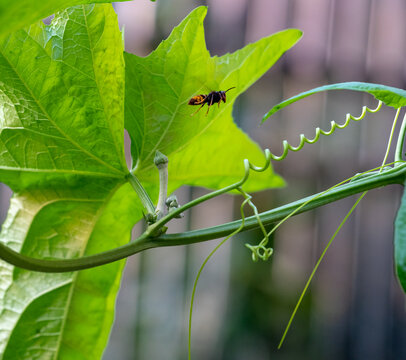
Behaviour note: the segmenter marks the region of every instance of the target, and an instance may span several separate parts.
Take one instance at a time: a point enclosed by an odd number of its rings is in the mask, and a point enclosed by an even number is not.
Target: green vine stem
[[[371,109],[367,106],[363,106],[360,116],[356,117],[347,112],[345,122],[341,125],[333,121],[330,122],[331,126],[329,131],[325,131],[317,127],[315,130],[315,137],[312,139],[307,138],[304,134],[300,134],[300,139],[299,146],[295,147],[291,145],[285,140],[283,142],[283,151],[282,155],[278,156],[271,154],[272,160],[279,161],[285,159],[289,151],[295,152],[299,151],[303,148],[305,143],[312,144],[316,143],[319,139],[321,135],[329,136],[334,133],[336,129],[343,129],[347,127],[351,121],[360,121],[366,116],[367,112],[372,113],[376,113],[381,109],[382,105],[382,101],[379,101],[377,106],[375,109]]]
[[[98,266],[122,259],[144,250],[157,247],[184,245],[213,239],[229,235],[241,227],[241,231],[249,230],[258,227],[261,222],[265,225],[274,223],[294,215],[302,213],[349,196],[370,189],[391,184],[402,184],[406,174],[406,167],[405,163],[380,173],[360,178],[355,181],[344,184],[355,177],[342,181],[341,185],[320,193],[246,219],[243,225],[241,220],[236,221],[209,228],[176,234],[161,235],[160,229],[172,219],[180,215],[188,209],[208,200],[225,193],[239,188],[245,183],[249,176],[250,169],[259,172],[265,171],[269,166],[271,159],[282,160],[287,154],[288,150],[297,151],[301,149],[305,142],[310,143],[316,142],[320,135],[331,135],[336,128],[343,128],[347,126],[351,119],[357,121],[365,117],[366,112],[377,112],[383,104],[379,102],[378,106],[372,110],[364,106],[361,115],[357,117],[347,114],[346,121],[343,125],[339,125],[332,121],[332,127],[328,133],[316,128],[316,137],[312,140],[308,140],[302,134],[299,146],[295,148],[284,141],[284,153],[279,158],[272,154],[266,148],[265,153],[266,161],[263,167],[254,166],[246,158],[244,162],[245,172],[243,179],[236,183],[198,198],[174,210],[151,225],[147,229],[141,236],[130,243],[108,251],[75,259],[62,259],[48,260],[32,258],[14,251],[5,245],[0,243],[0,258],[16,266],[30,270],[45,272],[67,272],[80,270]],[[155,208],[150,198],[135,175],[130,172],[128,179],[140,198],[148,214],[155,214]],[[400,135],[404,135],[405,129]]]
[[[328,191],[321,192],[262,213],[260,215],[261,220],[265,226],[281,221],[288,216],[297,215],[314,209],[364,191],[392,184],[403,184],[406,177],[406,165],[403,161],[402,165],[392,168],[386,169],[381,173],[374,172],[382,167],[378,167],[363,174],[371,173],[371,175],[358,178],[358,173],[357,180],[346,183],[336,187]],[[226,236],[240,226],[241,220],[238,220],[228,223],[204,229],[196,230],[180,233],[163,235],[153,241],[158,246],[172,246],[197,243],[221,237]],[[257,228],[258,224],[255,216],[246,218],[244,227],[242,231],[245,231]],[[343,181],[342,183],[352,180],[350,178]],[[292,212],[299,208],[300,209],[291,215]]]
[[[0,243],[0,258],[16,266],[30,270],[45,272],[68,272],[90,268],[114,262],[148,249],[159,247],[185,245],[215,239],[230,235],[242,225],[241,219],[214,227],[175,234],[168,234],[157,237],[151,237],[149,229],[138,238],[130,243],[114,249],[94,255],[73,259],[44,260],[25,256]],[[375,173],[337,187],[330,191],[310,196],[277,208],[261,213],[259,216],[264,226],[280,221],[306,202],[295,215],[308,211],[364,191],[392,184],[403,184],[406,174],[406,163],[379,173]],[[206,195],[178,208],[151,226],[155,226],[159,222],[167,222],[172,218],[191,207],[208,199],[213,198],[215,194],[223,193],[235,189],[230,186]],[[247,217],[241,232],[259,227],[256,216]],[[309,201],[316,197],[315,201]]]

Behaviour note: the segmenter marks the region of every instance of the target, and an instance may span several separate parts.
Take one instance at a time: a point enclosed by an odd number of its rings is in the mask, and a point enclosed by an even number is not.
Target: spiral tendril
[[[356,121],[360,121],[366,116],[367,112],[372,113],[376,113],[381,109],[382,105],[382,101],[379,101],[375,109],[372,109],[363,105],[361,114],[357,117],[349,113],[346,114],[346,118],[344,124],[339,124],[334,121],[330,122],[331,126],[329,131],[325,131],[317,127],[315,130],[315,137],[312,139],[307,138],[304,134],[300,134],[300,139],[299,146],[295,147],[291,145],[285,139],[283,142],[283,151],[282,155],[278,156],[271,153],[271,159],[276,161],[280,161],[286,158],[289,151],[297,152],[303,148],[305,143],[312,144],[316,143],[319,139],[321,135],[329,136],[334,133],[337,128],[342,129],[346,128],[349,124],[351,120]]]
[[[315,130],[315,137],[311,139],[306,138],[304,134],[300,134],[300,142],[297,147],[291,146],[285,139],[283,142],[283,152],[281,156],[277,156],[273,154],[267,149],[265,149],[265,155],[266,161],[264,167],[256,167],[247,160],[245,160],[245,168],[246,172],[243,181],[245,182],[248,177],[249,171],[251,169],[257,172],[261,172],[268,168],[271,160],[280,161],[287,157],[289,150],[296,152],[302,149],[305,143],[313,144],[317,142],[321,135],[329,136],[333,134],[337,128],[339,129],[343,129],[348,126],[351,120],[356,121],[360,121],[366,116],[367,112],[372,113],[378,112],[382,108],[382,103],[380,100],[375,108],[373,109],[363,105],[361,114],[357,117],[349,113],[346,114],[345,122],[343,124],[339,124],[334,121],[330,122],[331,126],[329,131],[325,131],[317,127]],[[252,257],[253,261],[257,261],[261,259],[265,261],[271,256],[273,251],[271,247],[266,247],[269,241],[269,237],[271,234],[278,226],[276,226],[271,232],[266,235],[258,245],[245,244],[246,247],[252,251]],[[255,215],[257,215],[256,209],[254,205],[248,201],[248,203],[254,211]],[[261,222],[259,221],[262,231],[264,232]]]

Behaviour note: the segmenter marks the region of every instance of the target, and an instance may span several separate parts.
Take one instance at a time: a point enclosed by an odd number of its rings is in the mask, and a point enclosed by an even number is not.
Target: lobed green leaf
[[[263,117],[262,122],[264,122],[272,115],[283,108],[299,100],[311,95],[325,91],[332,90],[350,90],[364,92],[371,94],[378,100],[380,100],[388,106],[396,108],[406,106],[406,92],[405,90],[389,86],[378,84],[359,82],[343,82],[345,83],[340,83],[322,86],[296,95],[272,107]]]
[[[121,36],[111,6],[99,6],[96,11],[94,5],[68,9],[58,14],[49,26],[39,23],[11,35],[0,44],[0,179],[17,191],[34,186],[49,186],[49,182],[79,184],[85,178],[96,176],[123,178],[127,172],[123,148],[123,119],[124,77]],[[108,34],[108,30],[115,32]]]
[[[264,156],[258,145],[251,140],[236,126],[232,119],[232,107],[237,97],[261,76],[290,48],[300,39],[301,32],[295,29],[285,30],[248,45],[232,54],[211,57],[206,47],[204,36],[203,21],[207,11],[206,7],[199,7],[189,14],[158,47],[155,51],[145,58],[125,53],[126,77],[125,126],[128,131],[132,141],[131,149],[134,167],[138,176],[146,182],[156,178],[152,162],[156,149],[169,157],[170,182],[217,188],[241,179],[243,175],[243,161],[246,157],[251,161],[260,165],[264,162]],[[208,93],[214,91],[226,90],[232,87],[236,87],[227,93],[227,102],[213,105],[206,116],[206,107],[196,114],[191,116],[198,108],[188,105],[189,99],[195,95]],[[251,177],[247,187],[248,191],[258,190],[269,187],[282,185],[282,180],[270,170],[267,174],[256,174]]]
[[[16,193],[12,199],[7,219],[2,229],[0,241],[26,255],[38,258],[70,258],[96,253],[129,243],[132,225],[142,217],[140,203],[125,178],[128,173],[125,162],[123,140],[124,70],[122,41],[115,13],[110,5],[89,5],[71,8],[58,13],[49,27],[40,23],[10,35],[0,45],[0,180],[11,186]],[[112,325],[115,299],[119,286],[124,260],[106,266],[77,273],[47,274],[22,270],[0,261],[1,286],[0,291],[0,359],[60,358],[71,359],[96,359],[101,357]]]

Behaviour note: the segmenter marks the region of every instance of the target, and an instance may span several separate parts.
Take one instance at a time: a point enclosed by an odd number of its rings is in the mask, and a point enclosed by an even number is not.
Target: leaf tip
[[[207,6],[198,6],[198,7],[191,11],[191,13],[187,16],[195,16],[200,18],[203,19],[205,18],[207,14],[208,8]]]
[[[279,105],[277,105],[275,106],[268,111],[265,115],[264,114],[261,121],[261,125],[262,124],[270,117],[275,113],[281,108]]]
[[[299,29],[295,28],[287,29],[289,32],[290,30],[292,41],[293,39],[294,43],[295,45],[303,36],[303,31]]]

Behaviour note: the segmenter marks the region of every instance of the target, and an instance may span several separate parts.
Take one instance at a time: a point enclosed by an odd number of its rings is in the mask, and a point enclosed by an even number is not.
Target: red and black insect
[[[194,96],[189,100],[188,104],[191,105],[201,105],[199,109],[194,113],[192,115],[196,114],[207,102],[208,108],[206,113],[206,117],[207,115],[211,106],[216,103],[218,103],[218,107],[219,107],[222,100],[225,104],[226,102],[226,93],[230,90],[235,88],[236,87],[232,87],[225,91],[213,91],[206,95],[207,94],[202,94]]]

